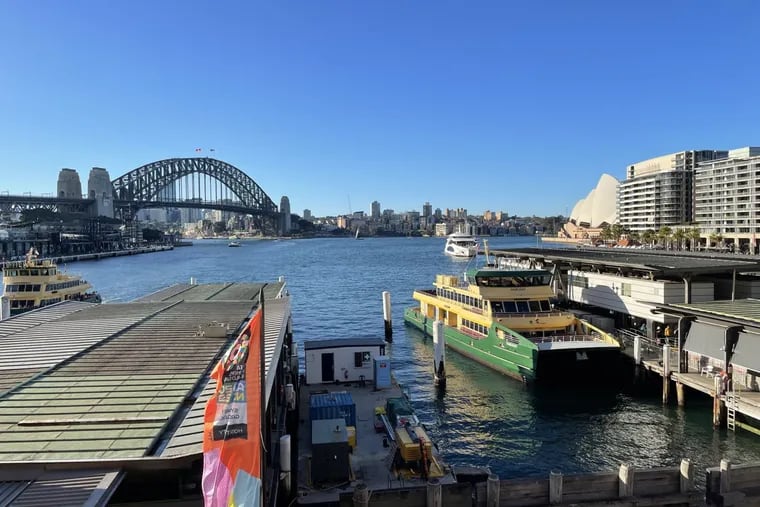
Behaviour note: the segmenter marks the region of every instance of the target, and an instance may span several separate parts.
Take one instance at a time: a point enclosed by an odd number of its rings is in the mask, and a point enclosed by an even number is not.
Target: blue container
[[[391,387],[391,371],[390,360],[388,356],[379,356],[373,359],[373,368],[375,389],[383,389]]]
[[[310,417],[311,421],[318,420],[344,418],[346,425],[356,427],[356,408],[350,393],[343,391],[323,394],[315,394],[310,397]]]

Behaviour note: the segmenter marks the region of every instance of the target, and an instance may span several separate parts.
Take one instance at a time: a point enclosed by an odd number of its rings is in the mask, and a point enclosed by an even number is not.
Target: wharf
[[[376,492],[425,487],[429,479],[421,477],[418,471],[408,469],[392,470],[392,462],[395,449],[386,431],[379,433],[375,431],[375,407],[385,406],[387,398],[404,397],[401,387],[394,380],[389,388],[375,391],[370,381],[363,388],[359,382],[331,384],[302,385],[300,391],[298,445],[299,452],[298,465],[298,503],[302,505],[319,505],[324,504],[337,505],[341,496],[352,493],[359,483],[364,483],[369,491]],[[311,484],[312,433],[310,415],[310,398],[312,394],[332,393],[345,392],[350,394],[356,406],[356,447],[349,456],[350,466],[350,481],[347,483],[318,486]],[[438,482],[443,485],[456,483],[456,479],[448,466],[443,464],[435,446],[433,446],[433,465],[431,465],[431,476],[436,472]],[[384,439],[389,446],[384,446]]]
[[[40,257],[41,260],[48,259],[59,265],[80,261],[96,260],[113,257],[125,256],[141,254],[167,251],[175,249],[173,245],[160,245],[154,246],[139,247],[132,249],[76,254],[77,255],[56,256]],[[4,269],[5,262],[0,262],[0,271]]]

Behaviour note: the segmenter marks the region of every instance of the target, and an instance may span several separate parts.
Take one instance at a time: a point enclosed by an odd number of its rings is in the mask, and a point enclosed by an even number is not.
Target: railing
[[[550,336],[528,337],[529,340],[535,343],[571,342],[601,341],[604,341],[598,335],[588,334],[576,334],[574,335],[556,335]]]

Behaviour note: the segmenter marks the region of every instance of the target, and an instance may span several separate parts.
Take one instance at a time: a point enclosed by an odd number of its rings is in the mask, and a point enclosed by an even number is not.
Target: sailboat
[[[355,237],[356,240],[361,240],[364,239],[359,236],[360,232],[359,228],[357,226]]]

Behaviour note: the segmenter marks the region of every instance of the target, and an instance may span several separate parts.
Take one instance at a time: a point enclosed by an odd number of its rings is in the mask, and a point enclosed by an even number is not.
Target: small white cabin
[[[345,339],[311,340],[304,342],[306,374],[306,384],[312,384],[362,381],[372,382],[374,378],[373,365],[374,359],[385,355],[386,342],[381,338],[349,338]]]

